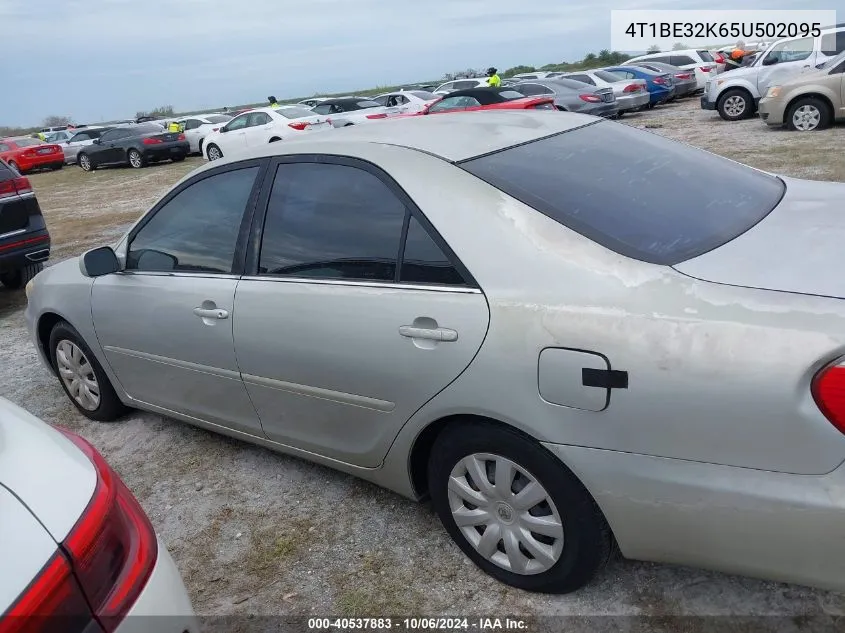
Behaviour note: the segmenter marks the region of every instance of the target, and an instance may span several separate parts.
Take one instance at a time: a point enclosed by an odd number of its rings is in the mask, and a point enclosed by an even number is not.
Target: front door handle
[[[399,332],[401,336],[417,339],[422,339],[446,342],[453,342],[458,340],[458,334],[455,330],[444,328],[423,328],[405,325],[399,327]]]
[[[216,308],[209,309],[205,308],[197,307],[193,309],[194,315],[206,319],[218,319],[222,320],[229,318],[229,313],[227,310]]]

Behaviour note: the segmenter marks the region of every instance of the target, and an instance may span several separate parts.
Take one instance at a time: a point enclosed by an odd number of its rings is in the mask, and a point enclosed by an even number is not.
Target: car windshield
[[[837,65],[845,59],[845,50],[839,54],[831,58],[822,64],[817,66],[817,68],[822,69],[828,69],[833,67]]]
[[[432,100],[437,98],[437,96],[430,92],[426,91],[410,91],[410,93],[420,99],[425,100]]]
[[[620,254],[654,264],[673,265],[710,251],[734,239],[755,225],[777,206],[785,191],[784,182],[775,177],[696,148],[672,141],[656,134],[611,122],[600,122],[463,162],[461,167],[563,225]],[[680,185],[684,196],[676,194]]]
[[[611,72],[600,70],[596,70],[598,71],[593,71],[595,76],[604,81],[611,83],[613,83],[621,80],[623,78],[618,75]]]
[[[25,147],[36,146],[42,144],[42,141],[38,139],[24,138],[19,139],[15,139],[13,142],[19,147]]]
[[[302,107],[284,107],[276,110],[277,113],[289,119],[293,119],[314,116],[314,112],[308,108]]]
[[[211,115],[204,118],[212,124],[224,123],[227,122],[233,118],[228,115]]]

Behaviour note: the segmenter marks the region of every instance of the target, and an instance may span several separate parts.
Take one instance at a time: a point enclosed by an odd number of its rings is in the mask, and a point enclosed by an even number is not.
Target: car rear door
[[[453,381],[469,365],[486,335],[489,316],[486,300],[475,282],[404,192],[385,173],[370,164],[348,158],[319,156],[278,158],[268,173],[265,220],[255,219],[263,229],[260,246],[250,256],[252,275],[242,278],[236,293],[235,345],[242,376],[269,440],[364,467],[378,466],[402,425],[424,404]]]
[[[257,416],[240,377],[232,337],[235,290],[242,265],[243,242],[242,225],[248,224],[262,163],[254,160],[230,164],[198,174],[170,193],[130,232],[123,271],[95,279],[91,302],[94,325],[107,360],[128,395],[143,403],[254,435],[262,436]]]

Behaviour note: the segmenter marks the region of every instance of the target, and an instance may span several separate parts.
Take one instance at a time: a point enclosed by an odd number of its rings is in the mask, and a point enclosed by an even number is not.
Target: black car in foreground
[[[190,150],[190,146],[183,133],[167,133],[160,124],[153,123],[145,123],[136,125],[116,127],[103,134],[79,152],[77,162],[84,171],[92,171],[100,166],[119,164],[129,165],[134,168],[142,168],[150,163],[166,160],[177,162],[184,160]]]
[[[24,287],[42,268],[50,253],[50,237],[38,202],[28,178],[24,177],[2,160],[0,160],[0,282],[8,288],[17,289]]]

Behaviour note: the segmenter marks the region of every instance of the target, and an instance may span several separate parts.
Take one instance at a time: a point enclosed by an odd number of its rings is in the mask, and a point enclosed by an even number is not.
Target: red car
[[[556,110],[553,98],[547,96],[541,97],[527,97],[513,89],[505,87],[497,88],[486,88],[482,87],[456,91],[448,94],[427,106],[419,112],[400,116],[417,116],[447,112],[513,109],[527,109]]]
[[[37,168],[48,168],[56,170],[61,169],[64,165],[64,154],[62,148],[55,144],[47,144],[37,139],[26,137],[0,139],[0,157],[22,174]]]

